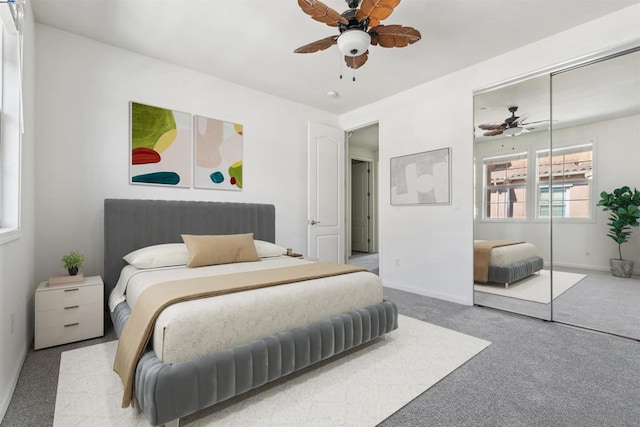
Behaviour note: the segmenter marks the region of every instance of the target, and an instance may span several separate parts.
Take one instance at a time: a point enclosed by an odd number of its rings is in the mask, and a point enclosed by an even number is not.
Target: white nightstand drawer
[[[84,286],[66,287],[62,289],[55,289],[51,288],[48,291],[36,293],[36,310],[40,311],[73,306],[91,303],[102,303],[103,299],[103,286]]]
[[[103,293],[104,289],[102,280],[100,276],[88,276],[82,282],[63,284],[57,286],[49,287],[47,281],[42,281],[35,291],[35,349],[53,346],[96,337],[103,335],[104,319]]]
[[[35,329],[35,349],[53,346],[100,336],[103,336],[103,318],[80,322],[76,322],[66,325]]]
[[[63,326],[69,324],[95,319],[100,319],[103,315],[103,311],[102,302],[88,304],[67,306],[63,308],[56,308],[48,310],[36,311],[35,328],[44,328],[58,326]]]

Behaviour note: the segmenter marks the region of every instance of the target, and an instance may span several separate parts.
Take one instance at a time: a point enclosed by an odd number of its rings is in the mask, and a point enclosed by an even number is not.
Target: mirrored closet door
[[[640,227],[630,227],[628,241],[620,245],[607,235],[612,232],[610,213],[598,205],[602,192],[611,193],[626,186],[640,189],[640,47],[597,58],[514,83],[478,92],[474,97],[474,177],[475,193],[474,232],[474,304],[523,314],[640,340]],[[618,277],[610,272],[610,259],[634,260],[635,266],[630,277]]]
[[[608,224],[610,213],[597,206],[601,192],[613,193],[615,189],[627,186],[640,189],[640,51],[631,50],[568,70],[553,73],[551,79],[552,97],[552,156],[542,153],[539,161],[550,165],[553,183],[545,188],[543,193],[548,205],[548,213],[553,217],[553,288],[560,295],[553,300],[553,320],[640,340],[640,278],[637,274],[627,278],[614,276],[610,270],[609,258],[622,258],[635,261],[635,273],[640,272],[640,227],[629,227],[631,234],[627,242],[620,245],[606,235],[612,231]]]
[[[538,164],[539,153],[550,150],[550,76],[544,75],[480,93],[474,97],[474,184],[475,188],[474,231],[474,304],[505,310],[549,320],[551,319],[551,256],[550,217],[541,213],[538,195],[541,180],[546,180],[546,172]]]

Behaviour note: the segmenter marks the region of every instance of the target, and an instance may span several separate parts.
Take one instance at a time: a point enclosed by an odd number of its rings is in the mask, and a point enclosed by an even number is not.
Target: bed
[[[481,240],[474,240],[474,283],[502,283],[507,289],[510,284],[540,271],[543,267],[543,259],[537,255],[537,247],[531,243],[518,241],[498,240],[485,241]]]
[[[304,284],[294,283],[181,303],[162,311],[149,344],[136,366],[134,385],[136,403],[152,425],[168,424],[177,425],[179,418],[220,402],[366,343],[397,328],[397,307],[382,298],[380,279],[374,274],[362,271],[322,279],[305,281],[304,290],[296,288]],[[275,210],[274,205],[206,202],[107,199],[104,206],[105,232],[105,300],[109,300],[122,274],[131,286],[131,297],[159,277],[166,281],[166,269],[171,278],[204,274],[226,274],[247,266],[250,270],[275,269],[288,266],[301,266],[311,261],[284,256],[275,256],[252,262],[186,269],[180,266],[138,271],[123,260],[124,255],[143,247],[181,242],[181,234],[218,235],[252,233],[256,240],[273,243],[275,239]],[[116,334],[120,338],[132,311],[126,300],[116,302],[110,311]],[[190,319],[175,306],[185,306],[187,313],[199,313]],[[276,301],[286,301],[287,311],[276,305]],[[248,312],[256,313],[258,320],[248,320]],[[241,327],[243,321],[253,322],[250,327]],[[219,317],[227,311],[232,312],[228,318]],[[306,310],[315,304],[317,310]]]

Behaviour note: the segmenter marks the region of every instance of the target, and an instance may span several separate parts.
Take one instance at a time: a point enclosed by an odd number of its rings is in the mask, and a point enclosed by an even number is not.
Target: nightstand
[[[103,282],[100,276],[91,276],[85,278],[83,282],[65,284],[49,287],[47,281],[41,282],[35,291],[35,350],[39,349],[100,336],[104,335]]]

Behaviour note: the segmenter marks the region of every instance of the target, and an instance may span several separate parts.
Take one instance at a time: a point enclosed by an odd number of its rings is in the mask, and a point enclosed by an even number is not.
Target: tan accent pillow
[[[182,235],[183,241],[185,242],[189,256],[187,267],[193,267],[251,261],[255,261],[259,260],[253,240],[253,233],[246,234],[224,235]]]

